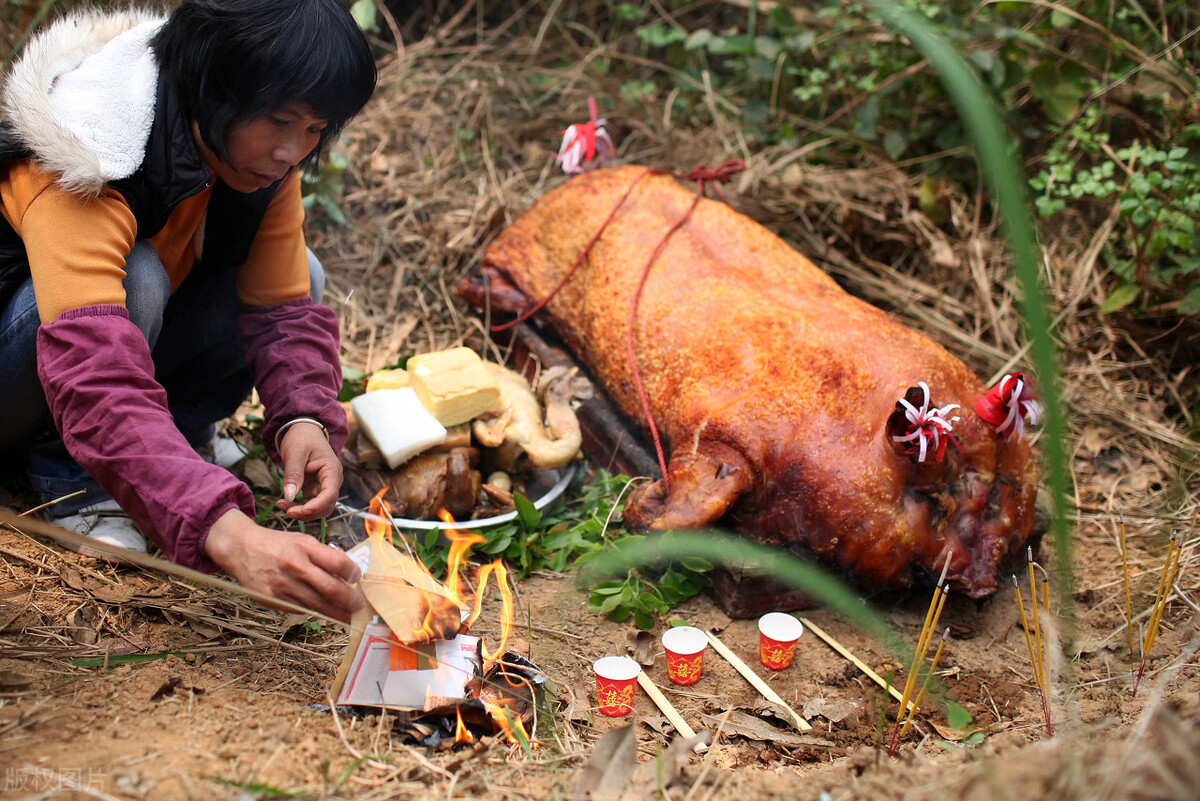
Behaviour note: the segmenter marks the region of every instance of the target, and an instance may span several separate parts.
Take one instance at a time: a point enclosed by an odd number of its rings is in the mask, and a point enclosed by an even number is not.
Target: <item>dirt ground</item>
[[[597,715],[590,665],[599,656],[629,652],[632,629],[590,615],[570,576],[536,576],[517,585],[517,647],[548,675],[531,753],[491,738],[469,745],[429,748],[406,745],[387,716],[334,715],[321,705],[347,638],[332,626],[320,633],[215,590],[199,589],[132,568],[118,568],[3,530],[0,551],[6,570],[0,585],[0,760],[5,798],[235,799],[285,797],[370,799],[424,797],[566,798],[599,737],[634,720],[638,759],[653,764],[675,735],[659,709],[639,690],[631,719]],[[965,798],[1194,798],[1200,700],[1194,611],[1182,602],[1170,604],[1138,696],[1131,695],[1131,661],[1125,643],[1117,548],[1096,540],[1079,575],[1079,657],[1052,667],[1054,735],[1048,735],[1013,592],[1007,589],[983,604],[952,598],[940,621],[953,632],[937,669],[949,695],[970,713],[970,724],[952,732],[937,714],[923,712],[894,755],[886,750],[898,704],[890,701],[881,721],[882,689],[809,631],[802,636],[793,666],[775,673],[758,666],[755,621],[729,619],[708,595],[691,599],[672,615],[712,632],[813,725],[802,735],[710,647],[700,682],[684,689],[668,683],[660,645],[646,672],[697,732],[708,732],[715,745],[687,761],[669,798],[820,798],[939,797],[949,792]],[[798,611],[881,674],[905,675],[906,668],[852,627],[821,609]],[[928,600],[914,593],[875,601],[906,637],[916,641]],[[1152,564],[1137,567],[1138,611],[1144,609]],[[652,798],[656,781],[642,777],[630,783],[629,798]],[[474,632],[496,638],[495,615],[486,611]],[[129,652],[153,655],[148,661],[103,666]],[[82,654],[102,656],[92,667],[71,663]]]
[[[598,716],[590,665],[599,656],[627,652],[631,629],[588,613],[571,575],[536,575],[517,585],[518,649],[548,676],[531,752],[495,740],[432,748],[407,746],[390,716],[356,717],[321,707],[346,642],[345,632],[266,610],[233,595],[138,569],[113,567],[0,527],[0,797],[30,799],[573,798],[577,778],[603,735],[633,721],[638,761],[651,767],[631,778],[625,797],[704,801],[746,799],[1179,799],[1200,797],[1200,691],[1194,442],[1188,439],[1191,335],[1138,324],[1122,329],[1094,312],[1104,294],[1094,276],[1095,242],[1065,235],[1046,239],[1047,272],[1064,356],[1064,396],[1071,409],[1074,645],[1050,667],[1052,736],[1047,728],[1012,587],[980,604],[951,596],[941,622],[952,631],[937,671],[946,691],[971,717],[955,731],[932,706],[923,710],[895,754],[886,750],[899,704],[810,631],[802,636],[793,667],[764,677],[787,703],[810,720],[813,730],[800,734],[710,647],[700,683],[685,689],[668,684],[660,648],[647,674],[712,746],[683,760],[679,783],[660,787],[677,763],[661,755],[675,734],[643,691],[630,719]],[[346,132],[345,227],[313,214],[311,244],[328,267],[330,299],[342,318],[345,363],[369,372],[413,351],[481,341],[482,326],[449,291],[498,229],[561,177],[550,166],[559,131],[597,94],[624,162],[688,166],[745,157],[748,169],[726,192],[734,206],[772,228],[827,268],[850,290],[891,310],[989,376],[1022,351],[1014,290],[995,231],[982,221],[974,198],[949,194],[950,222],[934,227],[912,210],[916,186],[884,165],[817,166],[789,151],[750,148],[718,104],[702,130],[668,122],[655,103],[623,102],[602,76],[563,69],[530,38],[516,44],[455,34],[447,28],[383,59],[377,98]],[[1184,535],[1182,567],[1137,696],[1130,687],[1172,529]],[[730,619],[704,594],[671,613],[714,633],[748,664],[757,664],[754,621]],[[827,610],[800,611],[876,671],[903,679],[909,667]],[[867,599],[913,643],[926,613],[928,591]],[[1128,521],[1135,645],[1128,649],[1117,515]],[[1053,654],[1062,638],[1059,601],[1044,633]],[[494,637],[495,616],[485,613],[475,631]],[[555,103],[545,103],[546,76],[557,80]],[[31,507],[27,498],[0,498],[19,512]],[[145,661],[114,663],[132,653]]]

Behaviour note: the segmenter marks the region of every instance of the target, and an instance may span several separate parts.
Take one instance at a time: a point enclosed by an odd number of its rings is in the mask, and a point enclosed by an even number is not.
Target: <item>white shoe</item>
[[[235,439],[216,433],[208,442],[196,448],[201,457],[208,462],[226,469],[230,469],[248,454]]]
[[[53,520],[57,525],[83,535],[90,539],[139,553],[146,553],[148,548],[146,537],[113,499],[108,499],[92,506],[83,508],[78,513]],[[92,557],[123,565],[122,560],[110,554],[71,543],[61,542],[64,547]]]

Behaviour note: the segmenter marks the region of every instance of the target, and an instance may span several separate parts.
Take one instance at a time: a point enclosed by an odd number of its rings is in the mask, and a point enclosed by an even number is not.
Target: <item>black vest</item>
[[[181,112],[173,87],[165,70],[160,70],[154,119],[142,163],[135,173],[126,178],[110,182],[108,186],[118,191],[132,210],[137,226],[137,239],[148,239],[159,232],[178,203],[208,186],[211,176],[197,153],[190,123]],[[279,183],[252,193],[239,193],[218,180],[208,204],[204,235],[203,258],[193,269],[237,266],[245,261],[262,219]],[[0,216],[0,309],[31,273],[23,243],[7,220]],[[33,154],[16,140],[7,122],[0,122],[0,163],[15,159],[29,159]]]

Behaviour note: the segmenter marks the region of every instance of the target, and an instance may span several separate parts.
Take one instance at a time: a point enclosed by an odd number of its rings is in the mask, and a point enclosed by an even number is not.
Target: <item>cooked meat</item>
[[[720,202],[703,200],[669,240],[647,275],[636,311],[634,349],[648,404],[669,455],[668,475],[633,494],[624,517],[630,527],[662,530],[717,525],[814,557],[866,587],[897,588],[939,573],[948,558],[951,587],[976,598],[993,593],[999,564],[1022,551],[1033,526],[1037,476],[1029,445],[1018,437],[1007,440],[972,410],[985,388],[964,364],[937,344],[839,288],[831,278],[772,233]],[[463,282],[463,296],[502,311],[521,311],[553,294],[541,314],[630,419],[646,424],[625,346],[632,303],[651,253],[693,202],[695,191],[638,166],[586,172],[551,191],[503,232],[485,253],[486,293],[479,282]],[[949,425],[936,440],[896,441],[905,433],[905,402],[922,400]],[[568,282],[553,292],[598,231],[599,238]]]

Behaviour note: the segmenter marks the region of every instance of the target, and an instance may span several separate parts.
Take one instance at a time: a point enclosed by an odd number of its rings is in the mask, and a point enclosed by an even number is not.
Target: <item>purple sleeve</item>
[[[241,341],[252,376],[266,412],[263,434],[264,445],[270,458],[278,463],[279,455],[275,447],[275,437],[281,425],[296,417],[310,417],[320,420],[328,430],[333,451],[339,454],[348,432],[346,412],[337,399],[342,383],[337,317],[332,309],[305,299],[264,307],[247,307],[240,319]]]
[[[121,305],[96,305],[65,312],[55,320],[40,326],[37,337],[38,372],[52,414],[69,452],[120,505],[171,561],[210,573],[218,568],[204,553],[204,544],[212,524],[228,510],[237,508],[254,518],[254,499],[248,487],[229,472],[202,460],[176,427],[167,407],[165,390],[154,380],[154,367],[146,341]]]

